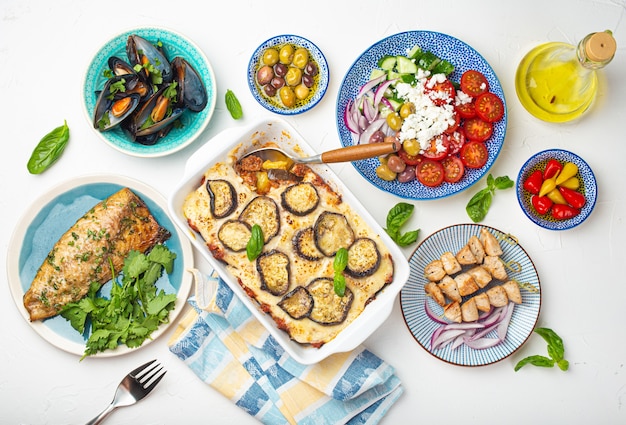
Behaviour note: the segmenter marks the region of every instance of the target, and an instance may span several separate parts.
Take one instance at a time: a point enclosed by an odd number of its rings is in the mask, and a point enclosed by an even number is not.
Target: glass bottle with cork
[[[515,84],[518,97],[523,106],[534,116],[547,122],[566,122],[577,118],[587,110],[596,96],[598,82],[596,71],[607,65],[612,59],[616,50],[616,42],[610,30],[592,33],[582,39],[577,46],[562,42],[551,42],[540,45],[529,51],[519,64],[516,74]]]

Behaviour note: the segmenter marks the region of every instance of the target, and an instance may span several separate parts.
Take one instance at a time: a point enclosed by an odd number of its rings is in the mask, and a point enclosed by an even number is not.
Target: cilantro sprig
[[[77,302],[66,305],[60,313],[79,333],[84,334],[90,322],[91,332],[86,344],[86,348],[81,360],[90,355],[123,345],[133,348],[140,347],[143,343],[160,324],[169,322],[169,313],[175,306],[176,294],[166,294],[162,289],[158,290],[155,284],[164,271],[168,274],[172,272],[176,254],[163,245],[156,245],[147,255],[132,250],[125,259],[121,277],[113,278],[109,299],[97,294],[101,286],[96,282],[92,283],[86,297]]]

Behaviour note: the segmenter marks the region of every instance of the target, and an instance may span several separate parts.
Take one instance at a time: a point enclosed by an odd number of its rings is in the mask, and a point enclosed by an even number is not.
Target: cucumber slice
[[[396,62],[397,60],[396,69],[398,73],[405,74],[409,73],[413,74],[417,72],[417,65],[410,59],[404,56],[396,56]]]
[[[396,57],[394,56],[385,55],[378,61],[378,65],[381,69],[386,70],[392,70],[396,64]]]
[[[369,81],[373,80],[380,77],[381,76],[386,74],[386,71],[378,68],[374,68],[371,72],[369,77]]]
[[[421,54],[422,50],[420,46],[418,45],[416,45],[408,52],[407,57],[409,57],[410,59],[414,59],[416,58]]]

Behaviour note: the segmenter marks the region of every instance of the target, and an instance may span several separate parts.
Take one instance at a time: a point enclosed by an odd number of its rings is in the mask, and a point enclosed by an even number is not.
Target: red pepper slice
[[[531,202],[535,210],[541,215],[543,215],[547,213],[553,205],[553,201],[546,196],[531,196]]]
[[[552,208],[551,213],[553,218],[560,220],[564,220],[572,218],[576,216],[580,213],[580,209],[575,208],[567,204],[555,204]]]
[[[542,174],[541,170],[536,170],[531,173],[528,177],[523,183],[523,188],[532,194],[536,195],[539,193],[543,180]]]
[[[565,187],[559,186],[558,188],[563,197],[567,202],[569,204],[573,207],[579,209],[583,207],[586,203],[586,199],[584,195],[574,190]]]
[[[560,173],[563,167],[561,163],[558,160],[554,159],[550,159],[546,165],[545,169],[544,170],[544,179],[549,179],[555,176],[559,173]]]

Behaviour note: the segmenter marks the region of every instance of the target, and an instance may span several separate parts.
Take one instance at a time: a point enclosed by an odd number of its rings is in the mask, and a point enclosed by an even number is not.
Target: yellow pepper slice
[[[556,189],[557,185],[556,181],[556,177],[555,177],[548,179],[544,180],[542,184],[539,192],[539,196],[541,197],[546,195],[555,189]]]
[[[576,190],[580,187],[580,180],[576,177],[571,177],[561,183],[560,182],[560,186],[565,187],[569,189]]]
[[[553,203],[558,204],[567,204],[567,202],[561,193],[558,189],[553,189],[553,190],[547,193],[546,195]]]
[[[577,165],[571,162],[566,162],[563,167],[563,168],[559,174],[556,179],[556,184],[559,185],[564,182],[570,178],[575,176],[578,172],[578,168]]]

